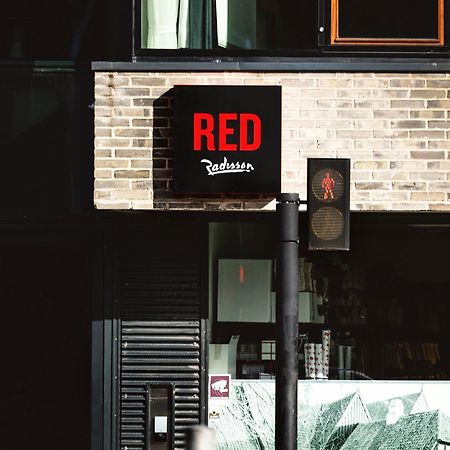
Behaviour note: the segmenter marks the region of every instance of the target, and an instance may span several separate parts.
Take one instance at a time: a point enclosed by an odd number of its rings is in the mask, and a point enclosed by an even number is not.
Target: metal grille
[[[312,218],[312,230],[319,238],[326,241],[335,239],[342,234],[344,227],[344,218],[338,209],[331,207],[322,207],[313,213]]]
[[[121,338],[120,365],[120,442],[122,450],[144,450],[146,439],[146,384],[150,381],[175,382],[175,424],[174,431],[175,449],[183,449],[185,445],[185,432],[187,428],[200,422],[200,354],[200,276],[198,243],[193,238],[189,243],[173,241],[173,235],[153,233],[154,239],[136,236],[123,246],[120,264],[121,284],[120,294]]]

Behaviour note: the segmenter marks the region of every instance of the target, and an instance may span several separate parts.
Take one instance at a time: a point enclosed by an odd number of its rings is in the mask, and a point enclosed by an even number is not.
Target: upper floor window
[[[131,56],[131,40],[132,33],[130,20],[132,13],[131,2],[120,0],[21,0],[17,1],[3,1],[0,10],[0,60],[21,61],[34,61],[34,66],[52,60],[57,63],[64,60],[81,62],[96,60],[129,60]]]
[[[141,22],[140,44],[142,49],[180,49],[225,50],[232,51],[247,50],[312,49],[316,47],[318,10],[316,1],[293,0],[141,0]]]
[[[294,54],[333,51],[350,52],[351,46],[368,51],[390,50],[395,51],[434,51],[445,48],[444,0],[229,0],[136,0],[137,21],[138,29],[135,36],[135,51],[145,54],[150,50],[176,51],[173,54],[206,52],[229,55],[256,54]]]
[[[444,0],[369,0],[365,1],[355,0],[331,0],[331,45],[380,45],[439,46],[444,45]]]

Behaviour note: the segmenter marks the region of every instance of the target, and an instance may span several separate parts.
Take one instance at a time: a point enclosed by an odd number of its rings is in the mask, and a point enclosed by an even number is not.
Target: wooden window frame
[[[331,45],[356,45],[360,46],[364,45],[369,46],[444,46],[444,0],[438,0],[438,37],[434,39],[435,38],[368,38],[342,37],[339,33],[339,0],[331,0]]]

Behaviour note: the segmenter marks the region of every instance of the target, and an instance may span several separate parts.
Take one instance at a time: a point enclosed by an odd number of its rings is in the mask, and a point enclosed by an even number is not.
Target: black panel
[[[80,60],[89,61],[95,59],[129,60],[131,56],[131,2],[116,0],[42,0],[38,1],[28,0],[3,2],[0,12],[0,59],[57,60]]]
[[[147,383],[152,381],[175,382],[175,408],[174,449],[184,448],[186,427],[200,423],[201,359],[200,283],[200,253],[199,230],[180,223],[161,227],[141,228],[128,235],[124,241],[119,252],[121,341],[120,362],[120,449],[137,450],[145,449],[147,421],[146,413]]]
[[[174,90],[175,102],[175,190],[179,192],[242,193],[279,193],[281,180],[281,87],[277,86],[176,86]]]
[[[372,0],[368,1],[352,0],[339,0],[338,6],[339,26],[339,38],[392,38],[403,39],[438,38],[438,0]]]
[[[23,232],[3,232],[0,244],[0,292],[2,300],[2,325],[0,329],[0,337],[2,344],[2,368],[0,377],[3,388],[0,409],[2,435],[0,449],[27,450],[31,448],[53,450],[90,450],[90,381],[91,267],[86,238],[75,233],[62,233],[53,231]]]
[[[0,115],[0,153],[4,169],[0,178],[0,212],[30,213],[46,215],[58,213],[71,213],[92,210],[93,174],[93,111],[90,107],[93,102],[93,73],[85,71],[47,73],[7,72],[0,73],[0,97],[2,104]]]

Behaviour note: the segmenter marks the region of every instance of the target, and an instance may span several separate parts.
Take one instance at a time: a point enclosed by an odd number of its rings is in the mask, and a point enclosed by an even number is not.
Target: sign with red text
[[[175,152],[174,179],[174,191],[179,192],[202,193],[279,193],[281,185],[281,86],[174,86],[174,148]]]

